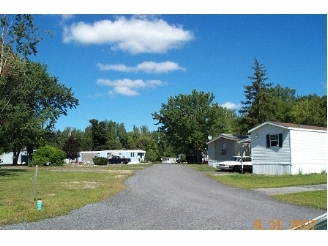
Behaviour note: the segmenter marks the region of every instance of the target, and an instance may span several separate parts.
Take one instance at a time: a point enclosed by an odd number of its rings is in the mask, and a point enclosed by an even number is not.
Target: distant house
[[[217,162],[229,160],[234,156],[238,155],[249,156],[250,154],[250,145],[249,136],[240,135],[236,134],[221,134],[217,137],[212,139],[207,143],[208,147],[208,162],[209,166],[215,167]],[[249,140],[242,142],[239,142],[243,140]]]
[[[131,162],[128,164],[137,164],[143,162],[144,162],[146,153],[146,151],[142,150],[103,150],[99,151],[81,151],[80,153],[80,157],[78,158],[78,162],[81,162],[87,164],[93,164],[93,158],[96,157],[101,157],[110,158],[113,156],[118,156],[131,159]]]
[[[3,164],[3,165],[8,164],[13,164],[13,152],[8,152],[0,154],[0,165]],[[26,164],[27,162],[27,152],[25,151],[21,151],[18,157],[17,164]]]
[[[161,161],[163,164],[168,164],[177,163],[177,158],[175,157],[163,157],[162,156]]]
[[[327,128],[312,126],[287,123],[271,122],[265,122],[255,127],[248,131],[251,136],[251,149],[252,155],[253,173],[260,174],[279,175],[283,174],[312,173],[319,173],[327,169]]]

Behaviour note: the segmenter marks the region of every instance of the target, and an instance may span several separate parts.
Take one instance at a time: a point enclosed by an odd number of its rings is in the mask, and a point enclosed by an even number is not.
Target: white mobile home
[[[177,158],[175,157],[163,157],[162,156],[161,161],[163,164],[168,164],[177,163]]]
[[[3,165],[8,164],[13,164],[13,152],[8,152],[0,154],[0,165],[3,164]],[[25,151],[21,151],[18,157],[17,165],[18,164],[26,164],[27,162],[27,152]]]
[[[246,143],[241,144],[239,141],[248,139],[249,136],[240,135],[236,134],[221,134],[217,137],[212,139],[207,143],[208,147],[208,162],[209,166],[211,166],[216,167],[216,163],[222,161],[230,160],[233,156],[239,155],[248,156],[250,155],[250,143],[244,142]]]
[[[265,122],[248,131],[251,136],[251,147],[252,157],[253,173],[274,175],[306,173],[319,173],[327,169],[327,127],[320,127],[296,124],[275,122]]]
[[[131,162],[128,164],[137,164],[143,162],[144,162],[146,153],[146,151],[142,150],[103,150],[99,151],[84,151],[80,152],[80,157],[78,158],[78,162],[93,164],[93,158],[96,157],[104,157],[109,159],[113,156],[118,156],[131,159]]]

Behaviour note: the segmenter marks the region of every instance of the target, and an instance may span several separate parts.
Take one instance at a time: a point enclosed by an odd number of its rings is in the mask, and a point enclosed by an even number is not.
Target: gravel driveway
[[[284,229],[289,229],[295,220],[311,220],[327,211],[313,209],[291,205],[274,200],[263,192],[243,190],[224,185],[208,178],[202,173],[195,171],[188,167],[177,164],[159,164],[140,171],[126,181],[129,187],[115,196],[101,202],[88,205],[80,209],[72,211],[67,215],[38,222],[17,224],[0,228],[14,230],[40,230],[44,229],[49,230],[168,230],[251,230],[261,227],[268,230],[272,225]]]

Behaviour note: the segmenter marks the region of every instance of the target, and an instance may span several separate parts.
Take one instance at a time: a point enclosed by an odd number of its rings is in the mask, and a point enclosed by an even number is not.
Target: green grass
[[[136,165],[117,165],[95,166],[73,166],[75,165],[60,167],[39,167],[38,171],[36,187],[35,199],[41,198],[43,202],[43,207],[39,212],[36,208],[36,201],[32,199],[35,168],[31,167],[8,167],[0,169],[0,184],[1,188],[0,199],[0,225],[4,225],[16,223],[36,221],[65,214],[72,210],[80,208],[87,204],[100,201],[116,194],[120,191],[126,188],[124,180],[134,174],[135,170],[140,170],[150,166],[146,164],[140,164]]]
[[[185,164],[188,166],[197,171],[208,172],[207,176],[221,183],[235,187],[249,190],[259,188],[275,188],[291,186],[298,186],[322,184],[327,184],[327,174],[325,173],[318,174],[278,175],[260,175],[249,173],[242,174],[218,171],[216,168],[206,165],[196,164]],[[279,195],[272,195],[271,197],[278,200],[289,203],[312,208],[327,210],[327,190],[320,190],[316,191],[312,191]]]
[[[247,173],[243,174],[234,173],[229,175],[210,175],[211,178],[220,182],[224,184],[231,185],[235,187],[245,189],[268,188],[272,188],[292,186],[307,185],[311,185],[322,184],[327,183],[327,174],[316,174],[294,175],[260,175]]]
[[[307,207],[320,209],[325,210],[327,210],[327,191],[325,190],[320,190],[316,191],[311,191],[296,193],[288,194],[274,195],[270,196],[278,200],[285,202]]]
[[[183,164],[186,166],[190,167],[195,170],[197,171],[206,172],[215,172],[213,171],[217,170],[217,168],[208,166],[207,164]]]

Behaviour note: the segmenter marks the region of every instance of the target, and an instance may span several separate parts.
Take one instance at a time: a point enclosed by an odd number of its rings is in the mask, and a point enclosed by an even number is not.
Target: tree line
[[[273,121],[320,126],[327,126],[327,96],[309,95],[297,95],[296,90],[269,82],[265,67],[255,58],[249,85],[244,85],[244,94],[245,100],[241,102],[241,108],[237,110],[228,109],[214,102],[215,95],[210,92],[192,90],[190,94],[181,94],[169,97],[167,102],[162,104],[159,111],[151,114],[157,126],[157,131],[150,131],[147,126],[133,126],[133,131],[127,132],[123,123],[114,122],[110,120],[100,121],[96,119],[90,119],[90,125],[83,130],[72,127],[68,127],[62,131],[55,130],[54,126],[59,117],[67,114],[67,110],[78,106],[78,100],[70,89],[59,83],[58,78],[51,76],[47,71],[47,65],[30,61],[29,56],[37,54],[36,44],[43,39],[33,23],[33,15],[17,15],[12,19],[5,14],[0,20],[1,27],[0,50],[0,153],[12,151],[14,155],[14,164],[16,164],[20,151],[25,150],[31,155],[35,149],[44,146],[50,146],[64,151],[67,158],[75,159],[80,151],[114,149],[142,149],[146,151],[146,160],[151,161],[156,161],[165,156],[176,156],[181,153],[191,157],[191,162],[201,162],[201,153],[206,151],[208,136],[217,136],[222,133],[246,134],[253,127],[266,121]]]
[[[253,73],[249,78],[250,84],[244,86],[244,92],[245,100],[241,102],[241,107],[238,111],[225,108],[214,102],[215,97],[213,93],[194,90],[188,95],[181,94],[169,97],[167,103],[162,103],[160,110],[151,114],[158,127],[156,131],[150,132],[147,126],[138,127],[134,126],[131,132],[126,131],[123,123],[118,123],[111,121],[99,121],[95,119],[90,120],[90,125],[83,131],[74,129],[73,134],[83,150],[126,149],[142,149],[148,151],[146,156],[149,161],[156,161],[165,156],[176,156],[182,153],[190,157],[190,162],[201,162],[201,154],[206,151],[208,136],[217,136],[222,133],[247,134],[250,129],[266,121],[284,122],[327,127],[327,97],[314,94],[302,96],[295,95],[297,90],[268,82],[265,66],[255,59],[252,69]],[[68,129],[63,132],[57,131],[57,147],[62,146],[67,135]]]

